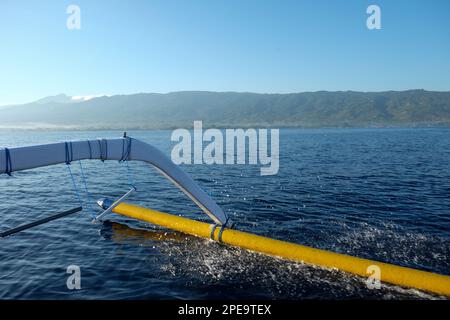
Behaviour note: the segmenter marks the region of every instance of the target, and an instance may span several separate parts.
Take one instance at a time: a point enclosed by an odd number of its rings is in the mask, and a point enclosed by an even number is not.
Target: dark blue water
[[[363,257],[450,275],[450,129],[346,129],[330,130],[282,130],[280,138],[280,170],[278,175],[260,177],[258,165],[186,165],[182,167],[236,220],[239,229],[298,243]],[[5,299],[170,299],[253,298],[286,299],[341,299],[354,298],[397,299],[436,298],[432,295],[385,285],[379,290],[368,289],[363,278],[273,258],[164,230],[113,214],[105,224],[92,224],[89,211],[80,213],[0,240],[0,298]],[[59,165],[0,177],[0,231],[78,205],[65,165]],[[179,191],[146,164],[132,163],[132,171],[139,190],[128,201],[148,207],[207,221],[205,216]],[[128,190],[126,167],[115,162],[84,161],[84,167],[93,198],[118,197]],[[102,137],[119,137],[121,132],[14,132],[0,131],[0,146],[14,146]],[[133,137],[155,144],[169,155],[174,143],[170,141],[170,131],[130,132]],[[66,267],[77,264],[81,269],[81,290],[68,291]],[[73,170],[79,179],[78,163],[72,163]]]

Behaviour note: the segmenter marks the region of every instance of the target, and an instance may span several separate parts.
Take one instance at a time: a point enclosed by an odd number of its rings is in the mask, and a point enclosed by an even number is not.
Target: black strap
[[[216,227],[217,229],[218,224],[212,224],[210,230],[210,239],[213,240],[214,240],[214,235]]]
[[[228,223],[230,219],[228,216],[224,224],[220,225],[216,224],[212,224],[211,226],[210,237],[211,240],[215,240],[214,238],[214,234],[217,227],[220,227],[217,240],[220,243],[222,243],[222,235],[224,230],[227,226]],[[234,227],[234,224],[230,226],[227,228],[231,229]]]
[[[220,231],[219,229],[218,237],[217,241],[220,243],[222,243],[222,234],[229,220],[229,218],[228,216],[224,224],[220,226]]]

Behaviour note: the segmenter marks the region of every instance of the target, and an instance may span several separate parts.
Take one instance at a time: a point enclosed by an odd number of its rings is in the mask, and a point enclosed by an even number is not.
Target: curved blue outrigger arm
[[[223,225],[227,223],[228,217],[212,198],[197,185],[192,178],[183,171],[158,149],[147,143],[130,137],[125,137],[116,139],[103,139],[57,143],[4,149],[0,149],[0,173],[10,173],[23,170],[65,163],[72,161],[90,159],[127,161],[132,160],[147,162],[157,169],[160,173],[177,186],[217,224]]]

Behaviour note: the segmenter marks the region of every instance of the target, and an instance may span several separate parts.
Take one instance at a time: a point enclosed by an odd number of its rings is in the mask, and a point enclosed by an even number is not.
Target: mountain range
[[[60,95],[44,98],[31,103],[0,108],[0,128],[16,129],[20,128],[37,129],[77,129],[81,130],[96,129],[154,129],[191,128],[194,120],[203,120],[205,127],[233,128],[244,127],[298,127],[302,128],[329,127],[445,126],[450,125],[450,92],[440,92],[420,90],[365,92],[345,91],[333,92],[325,91],[283,94],[269,94],[229,92],[184,91],[164,94],[154,93],[145,93],[95,97],[87,99],[70,97],[65,95]]]

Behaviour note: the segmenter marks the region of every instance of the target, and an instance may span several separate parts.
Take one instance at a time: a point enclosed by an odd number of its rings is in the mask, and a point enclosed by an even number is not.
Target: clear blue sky
[[[188,90],[273,92],[280,93],[325,90],[350,90],[373,91],[421,88],[432,90],[450,90],[450,1],[379,0],[279,1],[260,0],[106,1],[94,0],[38,1],[0,0],[0,105],[28,102],[45,96],[63,93],[71,95],[118,94]],[[379,4],[382,15],[382,30],[368,30],[366,26],[366,9],[369,4]],[[81,9],[81,30],[67,30],[66,25],[66,7],[76,3]]]

